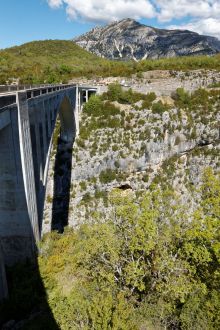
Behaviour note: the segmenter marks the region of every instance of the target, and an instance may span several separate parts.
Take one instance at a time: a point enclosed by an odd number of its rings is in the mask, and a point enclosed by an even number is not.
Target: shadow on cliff
[[[56,330],[60,329],[55,320],[49,306],[45,289],[41,277],[37,261],[37,257],[33,262],[28,260],[10,267],[6,269],[8,284],[9,298],[0,304],[0,329],[5,330],[13,330],[17,329],[30,330]]]
[[[72,142],[65,142],[60,138],[58,139],[57,148],[55,161],[54,174],[54,190],[52,212],[52,230],[58,231],[59,233],[63,233],[64,229],[68,224],[69,206],[70,200],[71,182],[72,160],[72,155],[74,139]]]

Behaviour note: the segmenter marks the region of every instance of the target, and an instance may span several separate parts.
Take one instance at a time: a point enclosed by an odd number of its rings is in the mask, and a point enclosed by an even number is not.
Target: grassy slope
[[[152,60],[148,60],[137,62],[125,62],[111,61],[100,58],[82,49],[71,41],[57,40],[47,40],[43,41],[36,41],[3,50],[0,50],[0,83],[4,83],[8,78],[19,77],[22,82],[34,83],[66,81],[74,77],[87,76],[85,77],[104,76],[128,76],[134,73],[157,69],[177,70],[200,69],[220,69],[220,55],[209,57],[205,56],[195,57],[185,57],[168,59]]]
[[[14,47],[3,50],[0,51],[0,76],[2,80],[9,77],[20,77],[24,80],[34,80],[34,82],[40,82],[46,80],[58,80],[67,79],[72,76],[79,76],[84,73],[88,75],[91,71],[100,71],[107,61],[101,59],[94,55],[89,53],[70,41],[54,40],[47,40],[45,41],[37,41],[28,43],[21,46]]]

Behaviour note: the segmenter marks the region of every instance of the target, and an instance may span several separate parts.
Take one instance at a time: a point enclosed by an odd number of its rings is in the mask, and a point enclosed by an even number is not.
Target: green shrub
[[[161,101],[157,101],[159,102],[153,103],[152,108],[152,112],[155,114],[161,114],[169,109],[168,108],[166,105],[164,105]]]
[[[106,94],[104,94],[104,97],[107,97],[108,100],[113,101],[118,101],[120,98],[123,92],[121,85],[118,83],[113,83],[108,86],[108,90]]]
[[[96,190],[95,193],[95,198],[98,199],[102,199],[100,198],[104,199],[107,198],[107,192],[105,191],[100,190]]]
[[[88,192],[82,197],[82,201],[86,203],[89,203],[92,199],[92,198],[89,192]]]
[[[145,96],[143,101],[142,104],[142,109],[150,109],[152,105],[152,103],[156,98],[156,94],[154,92],[150,92],[152,93],[149,93]]]
[[[91,116],[91,115],[95,116],[99,116],[102,115],[103,106],[101,98],[97,95],[92,95],[89,99],[89,100],[85,105],[84,103],[83,111],[87,114]]]
[[[79,184],[82,191],[84,191],[88,188],[87,187],[86,181],[81,181]]]
[[[119,148],[117,144],[116,144],[112,146],[112,151],[114,151],[114,152],[118,150]]]
[[[104,93],[103,95],[103,99],[106,99],[110,101],[116,101],[122,104],[133,104],[141,100],[148,100],[152,102],[151,100],[155,100],[154,99],[153,95],[155,95],[154,93],[150,93],[148,96],[144,94],[133,91],[130,87],[128,90],[123,90],[123,89],[120,84],[116,83],[109,85],[107,93]]]
[[[101,183],[105,184],[113,181],[116,179],[116,172],[114,170],[108,169],[106,170],[101,172],[99,178]]]
[[[176,93],[172,95],[172,96],[175,101],[176,106],[180,108],[188,108],[186,107],[190,106],[191,100],[190,94],[187,92],[182,88],[178,88],[176,91]]]

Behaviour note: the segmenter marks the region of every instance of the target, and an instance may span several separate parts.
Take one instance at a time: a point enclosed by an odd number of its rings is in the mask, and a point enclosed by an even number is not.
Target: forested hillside
[[[153,60],[146,60],[138,62],[132,61],[125,62],[119,61],[109,61],[96,56],[79,47],[71,41],[57,40],[48,40],[44,41],[37,41],[14,47],[3,50],[0,50],[0,85],[14,78],[20,78],[20,82],[33,84],[44,83],[65,82],[75,77],[81,77],[94,78],[98,76],[102,77],[111,76],[129,76],[134,73],[140,73],[149,70],[159,69],[174,70],[207,69],[220,69],[220,56],[218,55],[211,57],[204,56],[194,57],[185,57],[169,59]]]
[[[116,189],[108,196],[113,212],[104,223],[97,214],[93,216],[93,223],[85,223],[77,229],[67,229],[63,235],[55,233],[44,238],[40,247],[39,268],[47,294],[48,302],[58,326],[62,329],[128,330],[133,329],[176,329],[215,330],[220,328],[220,297],[219,292],[220,275],[219,271],[220,255],[219,251],[220,213],[220,177],[209,168],[204,171],[201,186],[197,192],[202,198],[191,218],[186,217],[186,206],[181,203],[175,192],[169,189],[163,190],[153,185],[149,191],[142,194],[138,201],[133,193],[124,193]],[[41,289],[36,290],[36,275],[34,269],[27,264],[22,272],[18,267],[14,269],[14,279],[9,303],[0,309],[1,315],[8,318],[24,317],[34,309],[41,312],[35,316],[34,320],[27,323],[23,329],[53,329],[48,317],[47,310],[42,302],[44,298]]]

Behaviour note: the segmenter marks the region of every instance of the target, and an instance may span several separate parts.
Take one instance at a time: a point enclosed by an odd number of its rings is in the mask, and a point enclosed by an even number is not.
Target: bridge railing
[[[57,84],[43,84],[35,85],[23,84],[21,85],[0,85],[0,93],[15,92],[15,91],[26,90],[34,89],[39,88],[53,87],[59,85]]]
[[[41,95],[50,93],[58,91],[69,88],[75,86],[74,84],[63,84],[61,85],[47,85],[39,87],[34,86],[34,87],[26,89],[27,92],[27,96],[28,100],[30,98],[36,97]]]
[[[0,90],[0,108],[1,108],[5,107],[14,103],[16,103],[16,93],[19,91],[26,91],[27,95],[27,99],[28,99],[40,96],[46,94],[55,92],[59,91],[75,86],[74,84],[59,84],[55,85],[54,85],[26,86],[16,86],[14,87],[19,87],[19,89],[8,91],[9,90],[2,92]],[[3,86],[7,89],[8,86]]]

